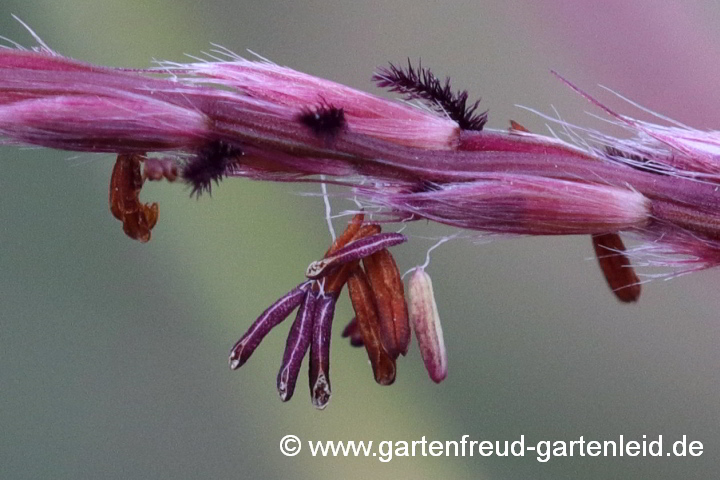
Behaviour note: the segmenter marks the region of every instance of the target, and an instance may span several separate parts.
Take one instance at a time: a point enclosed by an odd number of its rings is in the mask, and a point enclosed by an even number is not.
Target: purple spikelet
[[[290,400],[293,394],[302,361],[310,344],[312,333],[312,329],[317,301],[316,294],[309,289],[305,294],[288,336],[280,370],[277,377],[277,386],[278,392],[282,401],[286,401]]]
[[[287,317],[302,301],[305,295],[310,282],[304,282],[293,289],[270,306],[262,313],[232,348],[230,352],[229,361],[230,368],[234,370],[240,367],[246,362],[263,339],[273,328],[287,318]]]
[[[331,390],[329,373],[330,361],[330,351],[331,329],[334,314],[336,299],[334,295],[320,297],[317,303],[313,328],[310,354],[309,381],[312,404],[319,409],[325,409],[331,397]]]

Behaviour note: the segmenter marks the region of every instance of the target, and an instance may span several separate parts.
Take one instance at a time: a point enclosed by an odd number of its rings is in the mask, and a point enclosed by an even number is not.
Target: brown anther
[[[139,194],[144,181],[141,171],[140,163],[146,158],[141,154],[120,154],[117,158],[111,177],[109,192],[109,198],[110,210],[114,217],[123,222],[123,231],[131,238],[144,243],[150,240],[150,232],[157,222],[158,214],[158,203],[144,204],[139,201]]]
[[[347,282],[350,275],[354,268],[355,268],[359,265],[359,261],[354,261],[340,267],[334,272],[325,277],[323,285],[323,289],[326,294],[339,295],[342,289]]]
[[[611,290],[619,300],[626,303],[630,302],[634,302],[638,300],[641,292],[641,286],[638,278],[625,252],[625,247],[620,236],[614,233],[592,235],[593,246],[601,269]]]
[[[338,236],[326,253],[325,257],[333,254],[334,252],[343,247],[353,240],[355,236],[363,225],[364,219],[364,213],[359,213],[354,216],[347,227],[340,236]]]
[[[389,250],[384,249],[362,259],[375,299],[378,315],[380,338],[385,349],[393,358],[397,358],[399,354],[407,354],[411,336],[408,314],[408,309],[405,297],[404,284],[396,264]]]
[[[510,132],[519,132],[530,133],[530,132],[527,128],[511,119],[510,121],[510,125],[511,125],[509,129]]]
[[[394,357],[386,351],[380,338],[380,330],[375,297],[365,273],[359,265],[359,260],[342,265],[333,272],[324,277],[323,287],[325,294],[337,296],[347,282],[352,304],[356,314],[356,318],[352,323],[351,343],[356,346],[360,346],[364,344],[373,369],[374,376],[377,383],[384,385],[390,385],[395,381],[396,367]],[[325,254],[325,259],[354,240],[381,233],[381,228],[377,225],[363,225],[364,215],[359,213],[352,220],[345,231],[339,236]],[[316,281],[315,288],[319,288]]]
[[[348,280],[348,288],[358,327],[361,333],[366,350],[371,363],[376,382],[382,385],[389,385],[394,382],[396,373],[396,366],[394,358],[385,350],[380,339],[379,325],[374,296],[366,275],[358,265],[352,272]]]
[[[343,247],[353,240],[380,233],[381,229],[378,225],[365,225],[357,224],[353,221],[347,229],[340,237],[338,237],[326,254],[326,256],[331,254],[338,249]],[[360,263],[356,261],[341,266],[334,272],[325,277],[324,287],[324,291],[329,294],[338,295],[347,281],[352,271]],[[344,235],[352,229],[354,234],[348,236]],[[363,221],[361,216],[360,221]]]

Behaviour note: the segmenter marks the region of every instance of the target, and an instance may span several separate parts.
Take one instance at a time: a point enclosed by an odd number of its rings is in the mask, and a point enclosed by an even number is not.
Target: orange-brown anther
[[[355,216],[352,222],[341,236],[338,237],[326,254],[326,256],[330,255],[350,242],[367,236],[380,233],[381,229],[378,225],[362,225],[363,215],[361,214]],[[334,272],[325,277],[324,292],[338,295],[347,281],[352,271],[360,263],[356,261],[343,265]],[[348,231],[352,231],[352,235],[346,235]]]
[[[530,133],[530,132],[527,128],[513,120],[509,120],[511,125],[509,129],[511,133],[512,131],[519,132]]]
[[[350,241],[354,240],[356,235],[362,226],[364,219],[364,213],[359,213],[354,216],[349,224],[342,234],[338,236],[326,253],[325,257],[331,256],[334,252],[348,244]]]
[[[380,339],[379,325],[374,296],[366,276],[362,269],[358,266],[352,272],[348,280],[348,288],[358,327],[362,335],[364,344],[371,363],[376,382],[382,385],[389,385],[394,382],[396,373],[396,366],[394,358],[385,350]]]
[[[361,227],[350,240],[352,241],[372,235],[375,235],[381,233],[381,226],[373,224],[369,224]]]
[[[362,259],[375,298],[378,315],[380,338],[387,352],[396,359],[401,352],[404,356],[407,353],[411,337],[407,304],[405,299],[404,286],[400,273],[392,256],[386,248]]]
[[[621,302],[634,302],[638,300],[641,292],[641,286],[638,278],[625,252],[625,247],[619,235],[614,233],[592,235],[592,239],[594,248],[600,267],[604,274],[608,284],[612,291]]]
[[[139,201],[139,193],[143,184],[143,178],[140,165],[145,156],[138,154],[120,154],[117,158],[111,177],[109,192],[109,198],[110,210],[114,217],[123,222],[123,230],[131,238],[144,243],[150,240],[150,232],[156,223],[158,216],[158,208],[157,203],[149,204],[144,204]]]
[[[354,268],[355,268],[359,265],[359,261],[356,261],[343,265],[334,272],[325,277],[324,290],[327,294],[339,295],[343,287],[347,282],[350,275]]]

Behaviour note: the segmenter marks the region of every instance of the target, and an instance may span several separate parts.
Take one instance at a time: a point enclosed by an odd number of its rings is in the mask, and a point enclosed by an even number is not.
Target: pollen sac
[[[400,354],[406,355],[411,338],[407,304],[405,299],[403,282],[393,257],[387,249],[383,249],[364,258],[363,262],[375,300],[377,309],[380,338],[386,351],[395,359]]]
[[[230,353],[229,360],[230,368],[234,370],[242,366],[250,357],[265,337],[273,328],[286,319],[295,308],[302,302],[310,283],[306,282],[299,285],[279,299],[264,311],[232,348]]]
[[[512,134],[512,132],[526,133],[530,133],[530,131],[525,127],[517,122],[513,120],[510,120],[510,126],[509,130]]]
[[[306,275],[308,278],[315,279],[323,277],[336,266],[344,264],[367,257],[379,251],[387,248],[407,241],[407,237],[398,233],[381,233],[356,239],[336,251],[331,255],[327,256],[321,260],[312,263],[307,267]]]
[[[332,255],[336,251],[344,246],[352,240],[361,228],[363,225],[365,215],[362,212],[353,217],[346,228],[335,240],[331,246],[326,252],[325,257]]]
[[[357,266],[348,279],[348,287],[352,305],[356,315],[356,319],[373,371],[376,382],[382,385],[390,385],[395,381],[396,367],[395,359],[385,350],[380,339],[377,311],[373,294],[365,273]]]
[[[309,380],[312,404],[319,409],[324,409],[330,400],[331,394],[330,377],[329,373],[330,365],[330,351],[331,329],[336,300],[334,295],[320,297],[317,303],[313,325],[312,336],[310,350]]]
[[[158,203],[144,204],[139,201],[139,194],[144,181],[141,171],[141,162],[146,158],[142,154],[120,154],[117,158],[111,177],[109,192],[109,200],[110,208],[112,215],[123,223],[123,229],[127,236],[144,243],[150,240],[151,235],[150,231],[155,226],[158,216]]]
[[[439,383],[446,378],[448,369],[447,364],[447,357],[440,320],[434,296],[431,278],[422,267],[417,267],[409,280],[409,309],[410,321],[414,330],[420,352],[430,377],[434,382]]]
[[[286,346],[280,370],[277,377],[277,389],[281,399],[284,402],[290,400],[293,395],[297,379],[302,361],[310,345],[317,302],[316,294],[309,289],[304,296],[295,320],[292,326],[286,342]]]
[[[312,405],[323,410],[329,403],[331,396],[330,367],[330,345],[332,325],[338,295],[347,283],[351,300],[356,316],[343,331],[343,337],[349,336],[352,346],[364,346],[370,360],[376,382],[382,385],[393,384],[396,374],[396,359],[400,353],[406,352],[409,341],[408,317],[402,280],[393,259],[386,248],[407,241],[406,236],[396,233],[381,234],[381,226],[363,223],[365,215],[357,214],[345,231],[334,241],[323,259],[328,264],[319,269],[317,277],[301,283],[265,310],[231,349],[229,360],[230,368],[234,370],[242,366],[272,329],[287,318],[292,311],[299,308],[288,335],[281,365],[277,377],[277,390],[282,401],[288,401],[293,396],[303,358],[309,350],[309,383]],[[372,285],[361,265],[363,259],[368,259],[369,269],[375,278]],[[378,299],[382,300],[383,310],[384,334],[379,322]],[[151,168],[159,178],[158,164],[151,164]],[[382,335],[387,335],[390,340],[383,341]],[[404,316],[396,314],[399,310]]]
[[[619,300],[626,303],[635,302],[639,299],[641,288],[640,282],[625,252],[625,247],[620,236],[614,233],[592,235],[593,246],[601,269],[611,290]]]
[[[358,265],[359,261],[355,260],[344,264],[327,275],[324,279],[324,291],[338,296],[342,289],[347,282],[350,275]],[[346,240],[350,241],[373,235],[379,234],[381,230],[378,225],[365,225],[358,228],[352,237]],[[329,251],[337,251],[344,246],[338,242],[344,235],[338,238]],[[347,229],[349,230],[354,227],[351,226]]]

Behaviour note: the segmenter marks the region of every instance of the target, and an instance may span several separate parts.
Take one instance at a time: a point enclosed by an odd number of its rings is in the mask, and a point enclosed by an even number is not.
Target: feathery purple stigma
[[[401,93],[408,99],[418,99],[423,100],[432,108],[440,113],[444,113],[453,120],[464,130],[482,130],[487,120],[487,112],[477,113],[476,111],[479,106],[480,99],[468,106],[468,91],[453,92],[450,83],[450,78],[446,77],[444,84],[428,69],[422,67],[421,62],[415,70],[408,57],[407,71],[390,63],[389,68],[379,68],[372,78],[378,87],[390,89],[389,91]]]
[[[212,185],[213,182],[217,185],[229,172],[238,161],[238,157],[242,156],[243,152],[239,149],[226,143],[219,141],[214,141],[197,151],[188,161],[185,165],[182,171],[182,178],[192,187],[191,196],[194,195],[198,197],[204,192],[211,193]]]
[[[230,368],[234,370],[242,366],[249,358],[267,334],[277,325],[286,319],[291,312],[301,303],[311,282],[303,282],[278,300],[265,310],[256,320],[232,348],[230,352],[229,361]]]
[[[306,109],[300,114],[298,118],[300,122],[311,130],[315,135],[328,139],[332,139],[344,129],[347,123],[345,117],[344,109],[336,107],[330,104],[322,103],[314,109]]]
[[[397,233],[381,233],[364,237],[349,243],[344,247],[339,249],[332,255],[310,264],[307,269],[306,274],[307,278],[316,279],[325,276],[333,267],[364,258],[380,250],[403,243],[407,242],[407,236]]]
[[[309,380],[312,404],[319,409],[325,409],[331,397],[331,390],[329,373],[330,363],[330,350],[331,330],[335,307],[336,299],[334,295],[320,297],[317,303],[313,325],[310,353]]]
[[[295,320],[293,323],[286,341],[286,345],[280,370],[277,377],[277,386],[278,392],[282,401],[286,401],[290,400],[293,394],[302,361],[310,344],[317,300],[317,295],[309,289],[305,294],[303,298]]]

